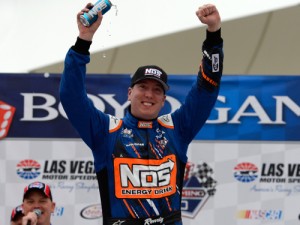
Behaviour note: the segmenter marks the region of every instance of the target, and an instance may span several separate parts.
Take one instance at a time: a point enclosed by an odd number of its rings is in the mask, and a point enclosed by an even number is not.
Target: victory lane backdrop
[[[269,223],[281,225],[299,224],[300,207],[298,203],[300,199],[300,153],[299,134],[300,99],[297,89],[300,83],[300,76],[244,76],[224,76],[218,99],[207,123],[191,143],[188,155],[188,163],[185,174],[182,202],[182,212],[184,225],[213,224],[256,224]],[[99,196],[98,186],[94,172],[91,152],[78,136],[68,121],[60,104],[58,93],[60,78],[60,74],[0,74],[0,129],[5,131],[0,139],[0,225],[9,223],[9,218],[12,208],[21,203],[24,186],[36,180],[40,180],[51,185],[53,197],[57,205],[52,217],[52,224],[101,224],[102,212]],[[86,80],[87,92],[97,108],[115,116],[122,117],[128,105],[127,98],[127,89],[130,82],[130,75],[115,74],[111,75],[89,75]],[[174,111],[183,103],[185,95],[196,78],[196,75],[169,75],[169,82],[171,89],[167,93],[167,100],[163,113]]]
[[[294,132],[300,124],[300,97],[297,90],[300,82],[300,76],[223,76],[220,93],[214,109],[207,123],[195,138],[197,140],[259,140],[296,141],[300,139],[300,132]],[[71,138],[78,138],[78,135],[67,120],[61,105],[58,94],[60,75],[54,74],[0,74],[0,100],[17,109],[7,137]],[[127,102],[127,90],[130,83],[130,75],[91,75],[86,78],[87,91],[95,106],[106,113],[120,117],[124,115],[129,102]],[[167,100],[161,114],[176,110],[184,101],[185,95],[196,78],[196,75],[170,75],[169,82],[171,89],[167,93]]]

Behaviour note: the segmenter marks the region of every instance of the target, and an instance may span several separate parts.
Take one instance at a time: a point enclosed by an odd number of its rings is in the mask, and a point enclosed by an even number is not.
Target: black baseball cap
[[[22,205],[20,205],[16,207],[12,210],[11,217],[11,221],[15,221],[14,222],[18,220],[20,218],[24,216],[23,211]]]
[[[34,190],[40,191],[43,194],[52,201],[52,196],[50,186],[44,183],[37,181],[32,183],[31,183],[27,186],[24,188],[23,201],[27,198],[29,193]]]
[[[164,91],[165,91],[169,90],[169,87],[167,83],[167,78],[168,78],[167,74],[164,70],[159,67],[155,65],[145,65],[147,66],[142,66],[137,69],[135,73],[131,76],[131,87],[132,87],[137,83],[140,81],[147,79],[153,79],[159,82],[163,87]]]

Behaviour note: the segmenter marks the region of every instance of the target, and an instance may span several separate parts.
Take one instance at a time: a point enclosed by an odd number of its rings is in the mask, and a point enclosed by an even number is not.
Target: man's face
[[[129,88],[128,93],[128,100],[131,101],[131,113],[136,117],[140,119],[149,120],[156,118],[164,104],[166,97],[162,85],[158,81],[151,79],[146,79],[141,81],[136,84],[131,88]]]
[[[50,223],[51,213],[54,213],[55,203],[45,196],[41,191],[37,190],[32,190],[24,200],[22,205],[23,207],[24,214],[25,216],[28,212],[32,212],[35,209],[40,209],[42,213],[38,219],[38,225],[49,225]]]

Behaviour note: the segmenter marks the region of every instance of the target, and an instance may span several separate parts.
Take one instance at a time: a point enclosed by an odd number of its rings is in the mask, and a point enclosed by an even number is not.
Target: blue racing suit
[[[134,117],[130,112],[130,107],[124,118],[116,118],[115,116],[106,114],[95,108],[92,101],[88,99],[85,87],[86,65],[90,61],[89,48],[91,43],[78,38],[75,45],[71,47],[66,56],[65,66],[60,85],[60,99],[68,118],[83,140],[93,152],[95,169],[97,176],[101,199],[104,225],[121,224],[150,224],[181,225],[181,196],[184,172],[187,159],[187,150],[190,143],[206,121],[215,103],[218,93],[223,67],[223,43],[220,30],[216,32],[207,32],[207,37],[202,46],[203,57],[197,78],[181,107],[172,113],[162,116],[150,121],[144,121]]]

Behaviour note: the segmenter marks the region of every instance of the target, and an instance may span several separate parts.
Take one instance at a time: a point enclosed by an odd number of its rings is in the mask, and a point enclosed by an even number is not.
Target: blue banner
[[[300,76],[236,76],[223,75],[221,87],[218,99],[208,121],[195,138],[197,140],[240,140],[296,141],[300,141],[300,98],[299,94]],[[78,138],[78,135],[66,118],[60,103],[58,91],[60,79],[60,74],[0,74],[0,101],[15,108],[15,112],[7,137],[16,138]],[[111,74],[113,75],[88,75],[86,81],[87,92],[97,108],[105,112],[119,117],[123,116],[129,103],[127,101],[127,92],[130,81],[129,75]],[[167,101],[161,113],[167,113],[174,110],[180,106],[196,77],[195,75],[169,75],[170,89],[167,93]],[[7,109],[0,106],[0,111]]]

